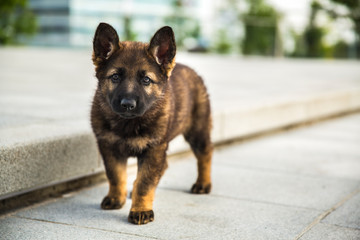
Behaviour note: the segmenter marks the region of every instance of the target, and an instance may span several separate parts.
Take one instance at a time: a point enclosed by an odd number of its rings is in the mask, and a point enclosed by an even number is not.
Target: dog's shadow
[[[125,206],[120,209],[109,210],[105,210],[101,208],[101,200],[100,198],[98,202],[92,202],[88,203],[84,202],[80,205],[78,206],[82,208],[84,212],[87,212],[93,219],[95,216],[100,219],[104,223],[108,222],[108,224],[111,224],[115,222],[117,223],[121,223],[125,225],[132,225],[130,226],[134,225],[128,222],[128,220],[129,208],[130,210],[132,192],[133,191],[129,190],[126,203]],[[185,188],[168,186],[164,187],[159,186],[157,190],[164,191],[168,191],[181,193],[186,194],[191,194],[190,190]]]
[[[100,202],[98,203],[88,203],[81,205],[84,210],[84,211],[91,212],[90,214],[95,217],[100,219],[104,222],[118,222],[126,224],[130,224],[128,221],[128,217],[129,211],[128,213],[128,208],[124,207],[120,209],[106,210],[102,209],[101,206]]]

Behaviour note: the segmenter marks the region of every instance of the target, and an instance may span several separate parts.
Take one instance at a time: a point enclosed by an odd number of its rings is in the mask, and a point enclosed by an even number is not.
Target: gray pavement
[[[0,48],[0,200],[36,189],[104,171],[102,161],[97,151],[95,141],[90,129],[89,120],[89,111],[96,84],[90,49],[12,48]],[[360,72],[359,61],[329,61],[247,58],[206,55],[197,55],[178,53],[177,61],[190,65],[202,75],[209,89],[213,110],[214,127],[213,132],[213,139],[216,143],[305,122],[320,118],[360,109]],[[170,146],[170,154],[189,149],[179,137]]]
[[[156,193],[154,207],[156,221],[139,227],[126,222],[131,202],[130,198],[122,210],[104,211],[100,209],[100,202],[107,191],[107,184],[102,184],[47,201],[0,217],[0,239],[268,239],[356,240],[360,238],[360,113],[334,119],[305,127],[215,149],[213,171],[213,192],[209,195],[194,195],[187,193],[196,176],[196,161],[192,156],[177,158],[170,158],[169,167],[161,181]],[[133,166],[129,170],[129,189],[134,179],[136,170]]]

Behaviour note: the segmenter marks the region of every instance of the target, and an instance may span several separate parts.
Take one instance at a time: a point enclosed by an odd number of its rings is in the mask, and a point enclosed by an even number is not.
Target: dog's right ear
[[[119,38],[117,33],[115,29],[110,25],[106,23],[100,23],[97,28],[95,34],[93,42],[93,56],[92,58],[95,65],[97,65],[106,60],[118,49],[119,49]]]

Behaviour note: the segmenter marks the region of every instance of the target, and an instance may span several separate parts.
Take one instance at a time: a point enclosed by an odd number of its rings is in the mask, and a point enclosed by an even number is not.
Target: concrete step
[[[0,200],[41,188],[102,172],[103,167],[89,123],[89,113],[96,82],[91,61],[91,50],[52,49],[32,48],[6,48],[0,50]],[[212,103],[214,124],[213,133],[213,142],[218,143],[293,125],[360,109],[360,72],[359,63],[354,61],[332,61],[244,58],[203,55],[193,55],[180,53],[177,61],[190,65],[204,78],[209,90]],[[170,145],[169,155],[189,149],[180,136]],[[130,165],[136,162],[132,159]]]

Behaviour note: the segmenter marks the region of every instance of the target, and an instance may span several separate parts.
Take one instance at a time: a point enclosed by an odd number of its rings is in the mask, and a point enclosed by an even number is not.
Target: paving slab
[[[262,138],[255,141],[250,141],[246,142],[240,146],[228,147],[223,152],[220,148],[215,154],[222,162],[240,166],[245,168],[269,170],[285,172],[291,174],[298,174],[319,177],[337,177],[345,179],[360,180],[360,149],[358,145],[360,141],[360,120],[359,115],[353,115],[342,119],[323,122],[319,125],[299,129],[295,131],[286,132],[280,135]],[[259,151],[254,151],[254,146],[258,147]]]
[[[95,189],[81,192],[74,197],[61,200],[16,214],[20,218],[43,220],[49,222],[65,224],[82,228],[101,229],[120,233],[135,234],[146,237],[160,239],[225,239],[250,238],[257,232],[256,239],[289,239],[289,235],[294,237],[310,220],[318,215],[318,211],[300,208],[291,208],[284,206],[276,206],[269,204],[246,201],[218,196],[195,195],[178,191],[159,189],[156,194],[156,200],[154,207],[156,221],[141,227],[127,223],[127,217],[130,207],[130,201],[120,211],[104,211],[100,209],[99,204],[108,187],[104,185]]]
[[[8,239],[62,239],[65,235],[67,239],[93,239],[252,239],[309,239],[313,240],[326,239],[359,239],[359,216],[360,180],[351,170],[337,174],[334,168],[324,172],[312,170],[314,166],[322,170],[329,163],[326,159],[336,153],[331,161],[357,166],[356,163],[360,158],[354,159],[358,152],[358,145],[352,144],[351,148],[338,146],[343,145],[347,146],[352,141],[359,143],[357,132],[343,126],[357,126],[360,115],[357,114],[290,131],[255,139],[244,143],[216,149],[214,156],[213,172],[213,189],[210,195],[193,195],[188,192],[196,177],[196,162],[193,156],[171,159],[167,170],[158,187],[154,203],[155,221],[146,225],[138,226],[128,223],[127,218],[131,204],[130,198],[122,209],[110,211],[101,210],[100,202],[108,190],[107,184],[101,184],[10,213],[0,217],[0,234]],[[313,144],[313,136],[325,139],[328,146],[314,155],[319,144]],[[129,176],[128,187],[130,190],[137,170],[132,167],[128,170]],[[304,158],[298,156],[303,151],[308,161],[303,162]],[[290,155],[294,146],[297,150],[294,155]],[[312,144],[307,144],[303,141],[306,137]],[[353,148],[353,153],[345,154]],[[290,147],[285,143],[289,141]]]
[[[337,203],[342,197],[347,195],[360,187],[359,180],[321,177],[308,175],[296,174],[293,172],[289,172],[266,169],[260,167],[250,168],[234,163],[242,159],[232,158],[232,163],[229,163],[229,159],[226,161],[222,161],[224,158],[217,154],[213,166],[213,173],[212,178],[214,182],[212,189],[212,193],[216,195],[249,200],[254,201],[271,203],[281,205],[298,207],[321,210],[327,210]],[[169,177],[160,183],[160,187],[185,191],[189,190],[196,177],[196,163],[195,160],[184,163],[171,165],[165,174],[174,177]],[[266,160],[271,161],[271,152],[270,157]],[[286,161],[292,161],[290,158]],[[185,179],[180,182],[179,179]]]
[[[62,223],[50,222],[45,221],[47,220],[38,220],[15,217],[11,217],[1,221],[0,230],[1,235],[1,239],[15,239],[28,240],[41,239],[54,240],[65,239],[69,240],[90,239],[102,239],[106,240],[123,239],[150,239],[146,237],[142,237],[137,234],[130,234],[118,232],[113,232],[108,230],[94,229],[90,227],[78,227]]]

